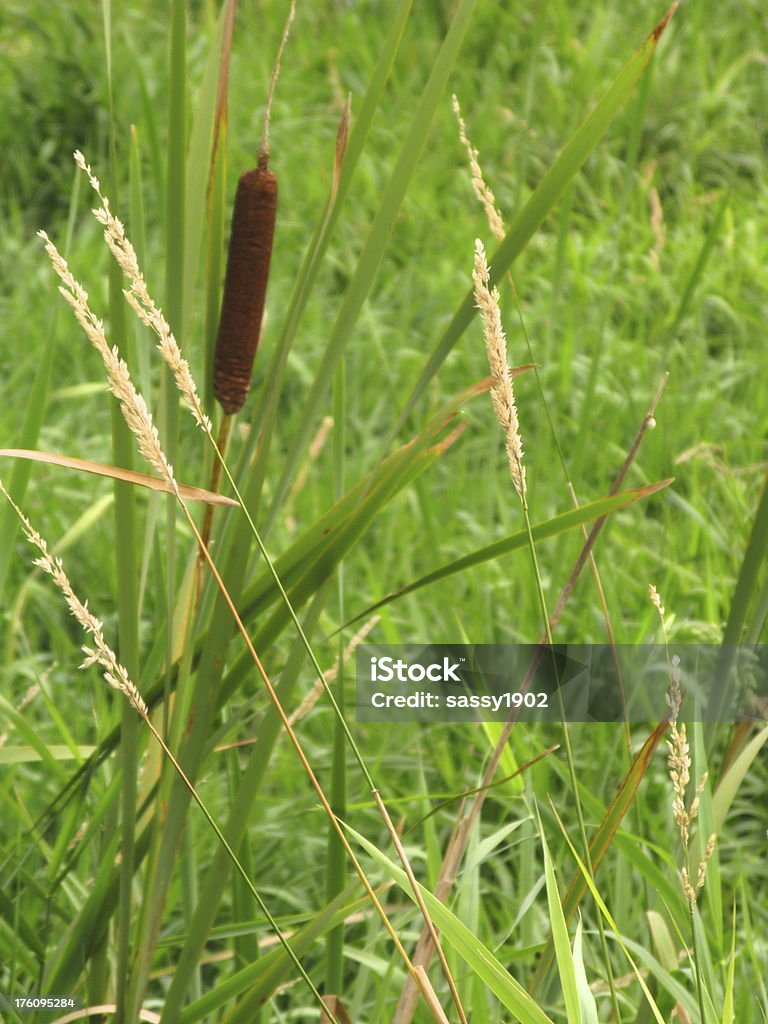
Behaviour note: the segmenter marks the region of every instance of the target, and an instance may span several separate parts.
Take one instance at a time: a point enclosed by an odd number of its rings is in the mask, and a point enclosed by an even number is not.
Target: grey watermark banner
[[[674,675],[678,680],[682,701],[678,716],[685,721],[726,722],[768,719],[768,644],[744,645],[572,645],[362,645],[356,650],[356,718],[362,722],[557,721],[578,722],[655,722],[669,715],[668,696]]]

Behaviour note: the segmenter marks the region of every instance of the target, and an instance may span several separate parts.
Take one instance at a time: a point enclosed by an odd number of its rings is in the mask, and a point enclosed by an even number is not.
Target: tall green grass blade
[[[591,867],[595,873],[613,841],[623,819],[632,804],[653,755],[667,727],[667,722],[661,722],[652,732],[634,759],[590,844]],[[580,904],[587,890],[592,888],[591,880],[585,881],[583,871],[576,870],[563,901],[563,911],[567,922]],[[531,985],[531,992],[535,995],[543,989],[554,959],[554,944],[549,940],[538,963]]]
[[[393,171],[361,252],[356,268],[348,285],[327,345],[309,393],[305,400],[303,414],[284,462],[267,521],[267,531],[275,518],[287,492],[333,379],[336,368],[351,337],[364,303],[370,292],[390,238],[397,214],[428,138],[429,129],[470,22],[477,0],[460,0],[441,48],[436,57]]]
[[[731,943],[722,1004],[721,1024],[735,1024],[734,999],[735,968],[736,958],[736,901],[734,896],[732,919]]]
[[[455,574],[527,547],[529,543],[529,536],[526,530],[521,530],[445,565],[393,592],[357,614],[345,623],[346,627],[372,614],[379,609],[404,596]],[[535,544],[548,539],[624,507],[668,485],[671,481],[667,480],[606,497],[533,525],[531,531]]]
[[[345,418],[346,414],[345,363],[342,359],[337,370],[333,393],[333,413],[334,417],[333,438],[334,495],[337,501],[343,496],[345,487]],[[334,718],[331,773],[331,805],[335,815],[344,821],[347,813],[346,737],[339,718]],[[326,851],[326,901],[330,901],[344,890],[347,879],[346,853],[339,837],[329,822]],[[342,995],[343,987],[344,959],[343,951],[345,928],[341,925],[329,933],[326,942],[326,993]],[[344,639],[340,632],[337,647],[338,671],[334,689],[335,700],[341,717],[345,715],[345,669],[343,661]],[[343,562],[340,561],[337,569],[337,591],[338,621],[344,621],[344,579]]]
[[[717,725],[722,718],[732,684],[731,675],[739,645],[742,641],[751,601],[759,593],[761,572],[768,552],[768,477],[766,479],[738,575],[713,682],[713,696],[708,709],[708,723],[706,733],[707,746],[710,756],[716,733]]]
[[[567,1024],[583,1024],[583,1019],[577,982],[575,964],[554,870],[554,867],[539,815],[538,820],[544,860],[548,910],[553,943],[565,1006]]]
[[[599,1024],[597,1005],[588,980],[583,958],[582,920],[579,916],[573,947],[573,958],[577,989],[584,1024]]]
[[[223,46],[227,28],[231,29],[231,2],[223,4],[210,43],[207,58],[198,94],[186,158],[184,228],[184,251],[182,294],[182,326],[190,323],[196,283],[200,265],[200,258],[213,164],[212,146],[216,137],[217,87],[222,76],[227,77],[228,68],[222,66],[222,60],[228,61],[230,51]]]
[[[116,985],[117,1023],[124,1024],[129,1018],[129,992],[136,813],[139,724],[133,709],[126,701],[121,706],[121,736],[118,761],[121,784],[119,805],[115,803],[111,821],[105,835],[111,835],[120,825],[120,875],[117,926],[117,972]],[[115,547],[119,649],[121,660],[131,678],[138,678],[140,661],[138,580],[139,576],[135,490],[131,485],[115,480],[114,485],[114,530],[120,541]],[[128,366],[134,361],[127,327],[121,270],[111,262],[108,273],[110,342]],[[109,174],[111,199],[119,207],[120,198],[119,183],[118,143],[114,118],[111,50],[111,2],[104,0],[103,10],[110,126],[110,151]],[[113,462],[131,471],[135,462],[134,439],[117,401],[110,402]],[[102,1003],[108,987],[108,962],[105,955],[98,976],[89,978],[89,999]],[[106,945],[100,947],[106,955]]]
[[[527,203],[514,220],[495,253],[490,257],[491,285],[497,284],[526,246],[602,137],[633,90],[655,52],[658,42],[677,6],[675,2],[642,45],[633,55],[595,107],[568,142],[542,179]],[[403,426],[421,395],[475,315],[474,295],[471,288],[436,346],[404,406],[394,434]]]
[[[581,860],[570,838],[566,829],[551,800],[550,801],[551,809],[575,860],[579,871],[583,879],[605,920],[613,931],[614,937],[627,958],[648,1002],[657,1024],[665,1024],[658,1007],[644,979],[642,974],[629,952],[630,943],[622,938],[619,930],[602,897],[596,887],[590,873]]]
[[[717,842],[707,865],[706,885],[702,894],[710,910],[710,930],[714,937],[715,955],[718,960],[724,956],[724,935],[722,893],[722,884],[719,849]],[[689,876],[695,878],[700,860],[710,835],[716,834],[712,786],[709,778],[700,796],[698,818],[698,827],[688,864]],[[693,731],[693,746],[695,777],[700,779],[708,770],[702,723],[695,721]]]
[[[768,727],[765,727],[746,745],[725,773],[716,788],[712,798],[713,820],[713,828],[716,833],[721,833],[734,799],[751,766],[768,739]],[[691,845],[694,849],[703,841],[698,835]]]
[[[186,172],[186,5],[184,0],[171,0],[168,84],[168,125],[165,206],[165,316],[177,339],[185,339],[184,308]],[[136,1019],[143,1000],[165,900],[162,884],[173,870],[176,850],[163,845],[165,830],[158,829],[148,877],[149,887],[142,905],[135,934],[133,963],[129,991],[128,1020]],[[164,450],[170,464],[176,465],[178,419],[178,395],[171,371],[164,366],[159,421]],[[165,616],[169,624],[173,622],[173,597],[176,581],[175,529],[176,509],[174,498],[169,495],[165,507],[166,603]],[[170,704],[170,667],[173,655],[171,632],[169,628],[166,633],[166,650],[165,707],[167,715]],[[166,778],[171,779],[171,767],[165,764]]]

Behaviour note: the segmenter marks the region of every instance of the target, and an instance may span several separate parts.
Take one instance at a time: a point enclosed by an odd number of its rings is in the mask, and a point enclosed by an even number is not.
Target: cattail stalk
[[[278,185],[276,176],[269,168],[269,129],[272,103],[283,52],[295,14],[295,0],[292,1],[271,76],[264,115],[263,130],[256,167],[243,173],[239,180],[234,203],[225,282],[214,362],[214,393],[226,416],[233,415],[243,406],[249,391],[254,360],[261,338],[277,211]]]

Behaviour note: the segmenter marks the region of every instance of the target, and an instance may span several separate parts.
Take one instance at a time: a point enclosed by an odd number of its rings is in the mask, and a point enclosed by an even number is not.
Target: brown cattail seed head
[[[253,362],[260,338],[276,217],[278,187],[275,175],[269,169],[258,167],[244,173],[239,181],[235,199],[226,276],[214,365],[214,393],[226,414],[230,415],[238,411],[245,401],[250,385]]]

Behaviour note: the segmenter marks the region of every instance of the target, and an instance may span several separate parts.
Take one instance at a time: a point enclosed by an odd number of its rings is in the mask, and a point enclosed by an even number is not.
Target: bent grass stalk
[[[133,248],[120,221],[111,213],[108,201],[101,192],[99,182],[80,152],[74,156],[102,203],[93,213],[103,226],[107,245],[132,286],[124,291],[127,300],[142,321],[154,331],[160,340],[157,348],[173,373],[178,388],[198,425],[205,433],[240,504],[261,553],[292,619],[317,675],[327,694],[406,872],[434,942],[461,1021],[466,1024],[466,1018],[446,959],[411,866],[385,805],[353,737],[267,551],[213,435],[212,424],[204,412],[187,362],[182,356],[169,325],[149,294]],[[127,423],[137,438],[141,453],[167,482],[186,518],[202,556],[207,563],[275,708],[321,803],[411,975],[419,985],[419,977],[376,896],[307,758],[204,541],[177,486],[172,469],[162,450],[157,432],[146,404],[131,382],[127,366],[108,346],[102,323],[91,313],[86,290],[76,281],[55,246],[44,232],[39,232],[46,244],[46,250],[65,287],[59,289],[71,306],[89,339],[102,355],[112,391],[120,401]]]
[[[262,912],[319,1006],[327,1012],[322,998],[257,889],[245,870],[194,786],[150,718],[148,708],[139,691],[104,638],[102,623],[77,596],[67,576],[61,558],[55,558],[49,553],[46,541],[35,529],[0,481],[0,490],[18,515],[27,539],[41,554],[33,563],[52,578],[54,583],[64,596],[71,613],[92,641],[94,646],[82,645],[85,658],[79,668],[86,669],[95,664],[101,666],[103,677],[110,687],[119,691],[125,696],[144,722],[190,793]]]

